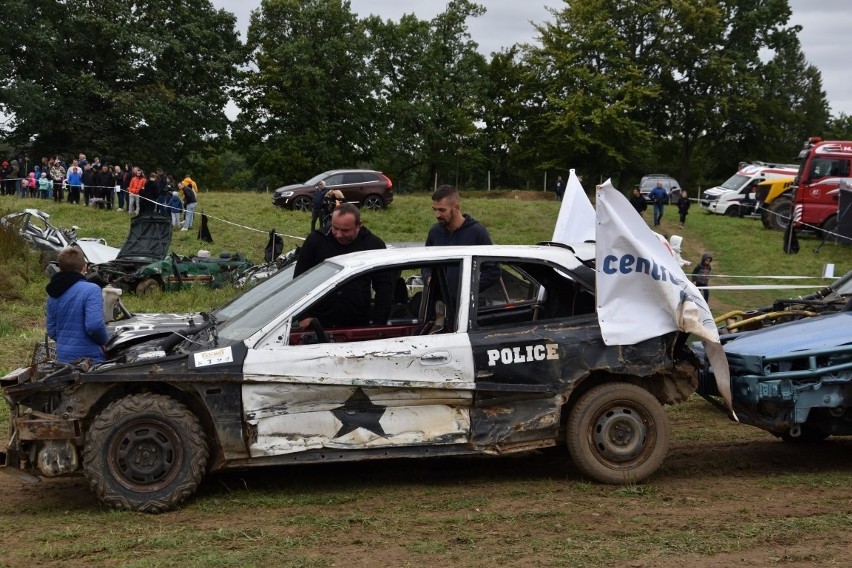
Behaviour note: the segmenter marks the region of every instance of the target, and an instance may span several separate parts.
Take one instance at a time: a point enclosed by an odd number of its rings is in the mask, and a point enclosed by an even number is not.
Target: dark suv
[[[295,184],[281,187],[275,190],[272,200],[274,205],[299,211],[311,211],[312,195],[316,185],[320,181],[324,181],[327,190],[341,190],[346,201],[355,203],[360,207],[365,207],[371,210],[377,210],[387,206],[393,200],[392,183],[388,177],[379,171],[369,170],[354,170],[332,170],[324,172],[313,177],[302,184]]]
[[[673,178],[664,174],[650,174],[645,176],[641,179],[639,187],[642,196],[650,203],[650,193],[660,181],[668,196],[668,204],[676,200],[677,196],[673,196],[672,193],[681,191],[680,184]]]

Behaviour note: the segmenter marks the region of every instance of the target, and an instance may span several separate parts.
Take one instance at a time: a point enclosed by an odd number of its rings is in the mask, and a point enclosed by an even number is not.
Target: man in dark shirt
[[[385,271],[379,271],[352,280],[332,291],[320,302],[307,309],[300,317],[300,326],[303,330],[309,326],[311,318],[317,318],[324,327],[368,325],[371,320],[376,323],[383,323],[387,321],[392,301],[393,276]],[[333,211],[330,226],[322,231],[313,231],[307,238],[301,249],[294,273],[295,278],[325,260],[340,255],[361,251],[385,249],[385,243],[361,224],[360,212],[356,206],[343,202]],[[371,311],[371,286],[375,293],[374,306]]]
[[[427,246],[488,245],[493,244],[489,233],[486,228],[469,215],[461,213],[459,195],[456,189],[449,185],[442,185],[432,194],[432,208],[437,222],[429,230],[425,244]],[[479,291],[484,290],[498,281],[500,276],[500,270],[498,265],[493,263],[484,263],[480,272]],[[458,277],[457,270],[453,268],[448,270],[447,276],[453,293],[455,295]],[[431,274],[423,273],[428,278]]]
[[[629,200],[631,204],[641,217],[647,208],[647,202],[645,198],[641,193],[640,189],[638,186],[633,189],[633,194]]]

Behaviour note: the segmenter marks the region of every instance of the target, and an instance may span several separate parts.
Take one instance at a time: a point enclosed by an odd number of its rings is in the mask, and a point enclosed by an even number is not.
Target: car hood
[[[274,193],[279,194],[288,191],[293,191],[305,188],[304,184],[297,183],[283,186],[276,189]]]
[[[116,258],[117,260],[137,262],[141,264],[146,264],[162,260],[167,256],[171,244],[172,234],[171,220],[162,216],[139,216],[132,219],[129,233],[126,240]]]
[[[828,348],[852,343],[852,311],[848,311],[799,320],[743,334],[725,344],[724,348],[727,353],[746,355],[769,356],[798,351]]]
[[[136,314],[129,318],[123,320],[110,322],[106,324],[111,336],[106,346],[107,352],[115,349],[132,345],[158,337],[165,337],[175,331],[190,331],[206,322],[203,314],[196,312],[190,313],[152,313]]]
[[[116,259],[120,251],[118,248],[109,246],[98,241],[99,240],[78,239],[74,244],[83,251],[87,261],[92,264],[99,264],[108,262]]]

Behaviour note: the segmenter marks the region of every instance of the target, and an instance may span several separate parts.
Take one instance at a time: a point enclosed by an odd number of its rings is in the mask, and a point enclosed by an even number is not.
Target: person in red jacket
[[[139,214],[140,208],[139,199],[139,195],[145,185],[146,181],[143,171],[137,167],[133,167],[134,175],[128,185],[128,205],[127,209],[128,213],[134,216]]]

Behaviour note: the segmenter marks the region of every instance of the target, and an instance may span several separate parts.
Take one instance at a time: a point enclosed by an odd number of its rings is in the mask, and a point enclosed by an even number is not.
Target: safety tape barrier
[[[213,219],[226,224],[259,233],[268,234],[269,230],[259,229],[242,224],[230,221],[204,213],[203,210],[199,213],[205,215],[210,219]],[[174,210],[178,209],[137,194],[135,194],[139,199],[147,201],[159,207]],[[283,233],[276,232],[276,234],[295,240],[304,241],[306,237],[300,237]],[[184,211],[182,207],[179,211]],[[123,188],[121,191],[126,192]],[[128,195],[133,195],[128,192]]]
[[[762,279],[785,280],[799,280],[818,279],[835,280],[839,277],[808,276],[782,275],[759,275],[755,276],[747,275],[736,275],[716,274],[712,274],[712,278],[729,278],[734,279],[738,278],[747,279]]]
[[[203,210],[198,213],[203,214],[209,218],[226,224],[259,233],[268,234],[269,230],[260,229],[234,222],[205,213]],[[184,211],[183,206],[179,209],[137,194],[133,194],[124,188],[120,188],[120,191],[128,195],[126,196],[135,195],[138,199],[148,201],[158,207],[171,210]],[[296,236],[276,231],[276,235],[300,241],[304,241],[305,237]],[[84,186],[82,183],[79,187],[84,188],[86,187],[107,189],[112,192],[115,191],[116,186]],[[63,187],[67,186],[67,180],[63,180]]]
[[[802,226],[822,233],[824,240],[826,235],[829,235],[840,239],[847,240],[848,237],[832,231],[827,230],[823,228],[802,222],[800,218],[800,214],[796,216],[795,209],[795,204],[793,204],[794,209],[791,213],[792,221]],[[765,211],[773,215],[786,219],[790,222],[791,218],[756,204],[755,211]],[[800,226],[797,230],[801,230]]]
[[[820,289],[825,286],[813,285],[781,285],[759,284],[757,285],[724,285],[702,286],[695,286],[699,289],[718,290],[782,290],[805,289]]]
[[[829,231],[823,228],[802,222],[799,215],[793,218],[794,222],[798,223],[802,226],[822,233],[823,236],[828,235],[846,240],[850,237],[831,231]],[[786,216],[756,204],[755,209],[756,212],[762,212],[764,211],[771,214],[788,220],[789,223],[790,218]],[[689,202],[700,202],[701,198],[689,198]],[[793,204],[794,208],[790,215],[795,215],[795,204]]]

